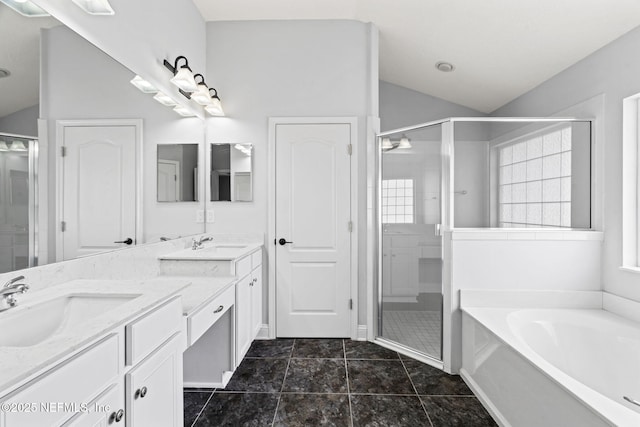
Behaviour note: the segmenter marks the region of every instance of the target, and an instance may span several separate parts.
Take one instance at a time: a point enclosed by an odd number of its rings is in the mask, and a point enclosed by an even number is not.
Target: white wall
[[[176,88],[168,81],[171,76],[170,72],[161,64],[164,59],[172,61],[178,56],[183,55],[188,58],[191,67],[195,73],[200,72],[206,76],[205,45],[205,22],[192,0],[173,0],[160,3],[152,0],[109,0],[116,13],[112,16],[93,16],[86,13],[71,1],[43,0],[33,1],[46,10],[59,20],[122,64],[149,81],[164,92],[173,95],[175,99],[188,105],[193,105],[179,95]]]
[[[143,119],[143,157],[142,162],[143,176],[143,241],[154,240],[161,236],[173,237],[199,233],[203,231],[204,225],[195,223],[196,209],[204,206],[203,202],[179,203],[158,203],[156,197],[156,173],[157,143],[198,143],[201,147],[204,138],[202,120],[195,118],[182,118],[170,109],[161,105],[129,83],[134,74],[66,27],[57,27],[43,33],[42,56],[41,118],[48,120],[49,176],[43,182],[49,186],[49,213],[55,212],[55,173],[56,155],[55,120],[139,118]],[[50,223],[50,252],[55,246],[53,217]],[[204,199],[202,189],[199,201]]]
[[[602,166],[602,173],[596,176],[596,197],[605,200],[600,205],[602,212],[595,212],[596,216],[602,215],[602,224],[595,223],[605,231],[602,264],[602,282],[605,290],[614,294],[640,301],[640,276],[634,273],[618,270],[622,263],[622,99],[640,92],[640,58],[637,54],[640,47],[640,28],[636,28],[620,38],[545,82],[531,91],[492,113],[498,116],[547,116],[569,108],[586,100],[598,96],[604,100],[604,111],[586,110],[583,114],[590,114],[597,118],[596,125],[604,138],[596,139],[596,143],[600,148],[598,154],[603,155],[597,160]]]
[[[207,83],[219,91],[228,118],[208,118],[206,142],[253,143],[253,203],[211,203],[206,206],[214,210],[215,222],[207,225],[207,232],[253,232],[266,233],[268,208],[267,191],[268,117],[305,116],[358,117],[357,161],[361,174],[357,187],[361,189],[359,196],[360,217],[356,219],[360,251],[360,275],[359,286],[360,300],[359,323],[365,323],[366,293],[364,270],[366,263],[366,185],[365,160],[368,116],[377,116],[377,46],[375,29],[371,25],[353,21],[241,21],[237,22],[207,22]]]
[[[27,136],[36,137],[38,136],[37,122],[39,115],[39,106],[35,105],[0,118],[0,133],[7,133]]]

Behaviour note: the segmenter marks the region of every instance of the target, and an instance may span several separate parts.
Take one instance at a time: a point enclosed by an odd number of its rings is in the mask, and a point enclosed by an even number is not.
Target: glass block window
[[[396,223],[414,223],[414,181],[411,179],[392,179],[382,181],[382,222],[391,224]]]
[[[501,227],[571,227],[571,127],[565,127],[547,133],[526,139],[499,149],[499,222]]]

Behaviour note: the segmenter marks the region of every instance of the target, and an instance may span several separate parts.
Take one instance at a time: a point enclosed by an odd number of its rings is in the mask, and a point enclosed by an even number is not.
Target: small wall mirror
[[[252,144],[233,144],[224,143],[220,144],[211,144],[211,172],[210,177],[211,201],[224,201],[243,202],[252,201],[252,153],[253,148]]]
[[[198,200],[198,144],[164,144],[158,145],[157,158],[157,202],[193,202]]]

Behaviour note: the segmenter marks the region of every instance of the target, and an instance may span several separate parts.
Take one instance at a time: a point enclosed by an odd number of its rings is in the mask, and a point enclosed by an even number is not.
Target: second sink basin
[[[71,294],[30,305],[18,306],[0,314],[0,346],[26,347],[36,345],[79,324],[105,313],[139,296],[139,294]]]

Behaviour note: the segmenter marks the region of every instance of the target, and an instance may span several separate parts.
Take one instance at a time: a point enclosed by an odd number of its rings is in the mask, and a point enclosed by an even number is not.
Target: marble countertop
[[[53,364],[58,363],[75,351],[80,349],[106,333],[127,323],[162,302],[178,294],[192,283],[203,279],[196,278],[176,277],[167,276],[144,280],[92,280],[78,279],[33,293],[18,296],[18,306],[0,314],[0,326],[5,318],[22,312],[39,303],[61,297],[76,295],[80,296],[99,295],[136,296],[136,297],[90,319],[79,324],[69,326],[62,333],[56,334],[42,342],[28,347],[0,346],[0,393],[4,394],[26,379]],[[187,299],[197,298],[199,294],[187,292]],[[201,292],[200,285],[190,290]]]
[[[262,243],[258,242],[230,243],[222,242],[206,242],[203,248],[194,250],[189,248],[159,256],[159,260],[187,260],[210,261],[221,260],[232,261],[243,257],[253,252],[262,246]]]

